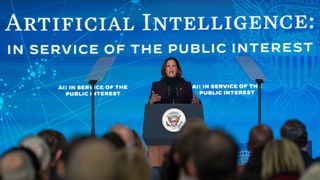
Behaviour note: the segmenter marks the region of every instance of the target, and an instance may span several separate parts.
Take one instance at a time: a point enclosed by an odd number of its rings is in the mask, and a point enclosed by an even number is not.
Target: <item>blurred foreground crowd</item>
[[[124,125],[117,124],[101,137],[84,136],[75,138],[68,143],[63,134],[55,130],[44,130],[33,136],[26,137],[15,147],[4,152],[0,160],[0,176],[2,180],[179,180],[252,180],[262,179],[267,180],[313,180],[320,179],[320,165],[318,158],[314,159],[307,153],[308,137],[306,127],[301,121],[294,119],[286,121],[280,129],[281,139],[274,139],[272,129],[265,125],[259,125],[250,129],[248,141],[248,149],[250,153],[249,161],[243,167],[237,164],[239,149],[234,139],[226,132],[220,129],[209,129],[203,120],[195,119],[187,122],[171,146],[170,150],[165,156],[162,166],[152,168],[148,162],[147,148],[135,130],[129,128]]]

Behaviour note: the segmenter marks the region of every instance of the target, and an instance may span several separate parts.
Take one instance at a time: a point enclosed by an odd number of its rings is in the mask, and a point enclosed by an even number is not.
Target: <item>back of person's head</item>
[[[64,179],[71,180],[102,180],[106,180],[106,179],[110,180],[114,179],[114,169],[115,157],[114,150],[112,145],[106,141],[101,139],[96,139],[90,138],[92,139],[86,139],[76,144],[69,153],[69,157],[67,158],[66,169],[66,178]]]
[[[183,127],[177,139],[176,145],[177,155],[176,160],[178,165],[185,170],[186,175],[190,174],[188,173],[187,163],[190,158],[191,155],[195,152],[198,147],[198,146],[202,139],[203,138],[209,135],[211,131],[210,130],[205,124],[203,120],[197,119],[193,119],[188,121],[187,122]]]
[[[27,152],[24,151],[19,149],[15,149],[13,150],[8,151],[10,152],[5,153],[3,157],[0,162],[0,173],[2,177],[3,180],[35,180],[36,178],[36,171],[31,158],[30,157]]]
[[[95,137],[86,135],[82,135],[84,136],[79,136],[75,137],[68,143],[67,144],[64,148],[63,151],[61,158],[61,159],[63,162],[67,162],[69,158],[71,153],[77,146],[83,142],[84,142],[91,139],[96,139]]]
[[[203,119],[199,118],[190,118],[192,119],[188,119],[188,120],[182,128],[179,134],[180,137],[190,133],[197,132],[199,132],[208,131],[209,129],[205,123]]]
[[[320,162],[319,162],[312,164],[305,172],[300,178],[300,180],[319,180],[320,178]]]
[[[124,148],[117,152],[116,155],[116,179],[119,180],[149,180],[150,178],[150,169],[146,160],[145,156],[142,151],[138,149],[133,147],[134,148]]]
[[[262,157],[262,170],[261,175],[263,179],[269,179],[274,176],[279,175],[283,173],[288,173],[299,176],[304,170],[304,166],[302,158],[298,148],[297,147],[292,141],[285,139],[280,139],[282,140],[271,141],[267,144],[263,152]]]
[[[135,142],[134,141],[133,133],[132,133],[131,129],[130,129],[126,126],[121,124],[118,124],[114,125],[114,126],[110,128],[109,132],[113,132],[119,135],[124,142],[125,142],[126,146],[127,147],[131,147],[133,146]]]
[[[21,141],[20,146],[23,147],[29,148],[30,150],[34,152],[34,153],[37,157],[40,163],[41,169],[41,171],[45,171],[48,170],[50,163],[50,150],[45,140],[38,136],[30,136],[28,137],[27,137]]]
[[[51,158],[51,162],[54,164],[60,157],[62,153],[62,151],[64,147],[67,143],[65,138],[63,134],[60,132],[55,130],[47,129],[48,130],[44,130],[38,133],[38,135],[44,139],[48,145],[50,149]]]
[[[14,148],[8,151],[8,152],[16,150],[22,151],[26,153],[29,157],[30,158],[34,169],[36,173],[36,180],[41,179],[41,166],[40,162],[38,158],[34,152],[28,148],[24,147],[17,147],[15,148]]]
[[[112,144],[116,149],[120,149],[125,147],[125,143],[122,139],[117,133],[113,132],[109,132],[105,134],[105,136],[104,134],[102,138],[106,140]]]
[[[249,137],[248,148],[251,152],[255,151],[253,150],[259,146],[264,145],[271,140],[273,140],[273,132],[271,128],[265,125],[258,125],[254,127],[250,130]]]
[[[286,138],[294,142],[299,148],[300,149],[305,148],[308,142],[308,137],[306,128],[304,124],[300,121],[296,119],[289,119],[291,120],[287,120],[281,128],[280,133],[282,138]]]
[[[62,154],[60,159],[57,163],[56,168],[56,175],[57,175],[59,179],[65,179],[66,173],[66,165],[70,158],[71,154],[76,147],[81,143],[87,140],[94,139],[95,139],[94,137],[86,135],[82,136],[79,136],[75,137],[68,143],[66,145],[63,149]]]
[[[238,147],[233,138],[228,134],[220,130],[214,130],[211,135],[204,139],[202,141],[199,146],[194,158],[197,174],[199,180],[224,179],[231,179],[235,176],[237,168],[237,161]]]

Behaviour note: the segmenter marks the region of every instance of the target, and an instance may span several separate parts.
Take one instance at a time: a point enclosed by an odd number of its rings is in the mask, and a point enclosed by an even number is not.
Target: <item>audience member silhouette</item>
[[[302,156],[304,163],[305,168],[307,168],[313,163],[313,159],[307,152],[308,136],[307,131],[305,126],[302,122],[297,119],[289,119],[291,120],[287,120],[281,128],[280,133],[282,138],[286,138],[294,142],[298,147]]]
[[[258,147],[262,145],[264,145],[271,140],[273,140],[273,132],[271,128],[265,125],[258,125],[254,127],[250,130],[249,137],[248,148],[250,152],[252,152]]]
[[[61,157],[62,153],[63,150],[67,143],[65,138],[63,134],[60,132],[55,130],[47,129],[38,133],[38,136],[42,137],[46,142],[50,149],[50,154],[51,158],[50,163],[50,172],[49,179],[53,179],[58,180],[59,178],[56,172],[57,164]]]
[[[66,180],[107,180],[105,179],[111,180],[115,179],[115,153],[112,145],[106,141],[99,139],[89,138],[81,141],[76,144],[71,151],[67,160],[66,167]]]
[[[320,178],[320,163],[318,162],[314,163],[305,171],[305,172],[300,178],[300,180],[319,180]]]
[[[209,135],[210,131],[202,119],[190,119],[185,124],[180,132],[178,137],[173,143],[170,150],[166,156],[165,160],[162,167],[161,175],[161,179],[164,180],[166,179],[171,180],[191,178],[191,174],[189,172],[187,165],[191,157],[190,156],[195,150],[202,139],[202,134],[207,133]]]
[[[30,136],[23,139],[20,144],[21,147],[29,148],[30,150],[34,152],[40,163],[40,175],[43,180],[49,179],[50,163],[50,151],[49,147],[45,141],[44,139],[39,136]]]
[[[60,159],[57,163],[57,168],[56,168],[59,179],[65,179],[66,175],[67,162],[68,162],[72,153],[74,149],[78,147],[79,144],[88,140],[95,139],[94,137],[90,136],[78,136],[80,137],[76,137],[69,142],[64,148]]]
[[[223,180],[240,179],[297,180],[301,176],[302,180],[319,179],[320,164],[315,164],[302,175],[304,168],[310,165],[313,161],[306,151],[308,140],[307,130],[303,123],[296,119],[287,120],[280,129],[281,140],[274,141],[272,129],[265,125],[259,125],[252,128],[249,135],[248,149],[251,153],[242,175],[238,176],[239,169],[237,165],[238,155],[238,147],[233,138],[227,133],[218,129],[210,130],[202,119],[189,119],[180,132],[171,147],[160,170],[162,180],[205,180],[214,179]],[[149,167],[146,155],[146,148],[143,141],[135,130],[120,124],[116,124],[100,139],[88,135],[73,139],[69,144],[61,132],[49,129],[39,132],[37,136],[32,136],[24,138],[18,147],[7,151],[0,160],[0,179],[11,180],[23,179],[45,180],[50,179],[59,180],[85,180],[89,179],[102,180],[155,180],[159,179],[159,172]]]
[[[130,147],[132,148],[124,148],[116,152],[116,164],[115,162],[116,177],[114,177],[118,180],[149,180],[150,178],[150,168],[146,159],[145,155],[141,150],[134,147]]]
[[[224,132],[220,130],[214,130],[210,135],[203,139],[198,147],[196,153],[192,156],[194,156],[195,173],[199,180],[210,180],[215,179],[224,180],[235,179],[237,175],[237,163],[238,147],[234,140],[231,136]]]
[[[210,130],[206,125],[202,119],[190,119],[185,125],[182,129],[179,136],[177,140],[177,151],[176,160],[178,165],[179,163],[180,169],[179,178],[181,179],[189,178],[193,176],[192,171],[189,166],[192,154],[195,152],[203,138],[209,135],[210,134]]]
[[[273,134],[272,129],[265,125],[257,125],[250,130],[249,136],[248,149],[250,152],[250,156],[248,161],[246,165],[245,166],[244,171],[242,176],[245,176],[242,178],[249,177],[255,177],[255,179],[259,179],[261,176],[261,167],[262,161],[261,163],[262,154],[265,144],[272,140],[273,140]]]
[[[110,128],[109,132],[113,132],[119,135],[121,138],[125,143],[126,147],[130,147],[134,146],[135,142],[134,141],[133,133],[132,133],[131,129],[130,129],[126,126],[121,124],[118,124],[114,125],[114,126]]]
[[[14,148],[6,152],[3,156],[0,162],[0,173],[3,180],[32,180],[39,179],[39,177],[37,177],[37,170],[32,159],[27,151],[18,148]],[[38,168],[40,168],[39,164],[38,163]]]
[[[105,136],[104,134],[102,138],[106,140],[112,144],[115,148],[116,149],[121,149],[125,147],[126,146],[124,141],[122,139],[117,133],[113,132],[109,132],[105,134]]]
[[[303,173],[304,169],[303,161],[300,153],[296,145],[292,141],[285,139],[280,139],[282,140],[271,141],[267,144],[263,152],[262,159],[262,166],[261,175],[262,179],[275,180],[298,180],[300,175]]]

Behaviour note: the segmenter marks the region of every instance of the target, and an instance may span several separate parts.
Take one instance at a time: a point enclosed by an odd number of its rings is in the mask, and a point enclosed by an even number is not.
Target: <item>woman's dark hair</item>
[[[104,139],[111,143],[116,149],[120,149],[125,147],[125,142],[123,141],[119,135],[114,132],[110,132],[106,133],[104,136],[103,134],[103,139]]]
[[[162,77],[166,77],[166,66],[168,61],[171,60],[175,61],[178,71],[177,73],[177,77],[180,78],[182,77],[182,70],[180,65],[177,59],[173,57],[169,57],[169,59],[168,57],[162,65],[161,71]]]
[[[55,161],[56,154],[58,151],[59,150],[63,150],[64,148],[67,144],[67,142],[63,134],[60,132],[56,130],[47,129],[38,133],[39,136],[43,138],[46,142],[50,149],[51,158],[51,162]]]

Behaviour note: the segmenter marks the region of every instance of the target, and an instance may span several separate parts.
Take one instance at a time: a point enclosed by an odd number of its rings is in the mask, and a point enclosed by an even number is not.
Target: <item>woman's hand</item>
[[[156,95],[154,91],[152,91],[152,93],[151,97],[149,101],[149,104],[154,104],[156,102],[161,101],[161,95],[160,97],[157,93]]]
[[[196,94],[193,95],[192,104],[200,104],[200,101]]]

